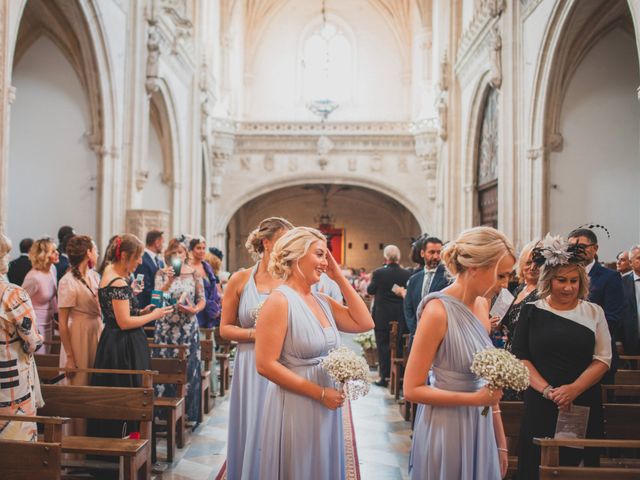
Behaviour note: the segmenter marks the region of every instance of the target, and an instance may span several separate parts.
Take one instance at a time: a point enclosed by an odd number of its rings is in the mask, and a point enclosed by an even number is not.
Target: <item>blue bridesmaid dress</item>
[[[480,415],[483,407],[467,406],[439,406],[420,404],[417,411],[409,467],[410,479],[415,480],[447,480],[454,479],[477,480],[501,480],[498,452],[491,412],[486,416]],[[437,291],[427,296],[423,303],[436,299],[441,301],[446,311],[448,326],[441,344],[436,353],[429,379],[431,386],[444,390],[464,392],[475,392],[487,383],[470,372],[470,367],[475,353],[481,350],[494,347],[483,325],[464,303],[457,299]]]
[[[239,342],[237,346],[232,380],[230,398],[227,452],[227,479],[232,480],[251,480],[260,478],[258,473],[259,463],[259,451],[258,446],[263,406],[269,380],[259,375],[256,369],[255,346],[253,342]],[[260,304],[267,299],[268,295],[259,293],[254,278],[258,265],[256,265],[242,291],[238,309],[238,319],[241,327],[250,328],[254,326],[256,310]]]
[[[284,389],[270,382],[264,408],[260,447],[260,478],[264,480],[344,480],[346,475],[341,409],[331,410],[322,405],[319,401]],[[288,302],[288,327],[281,354],[280,362],[299,376],[322,386],[335,388],[335,384],[320,363],[330,350],[339,346],[340,338],[328,301],[323,295],[313,294],[331,324],[324,329],[298,293],[284,285],[275,289],[285,296]]]

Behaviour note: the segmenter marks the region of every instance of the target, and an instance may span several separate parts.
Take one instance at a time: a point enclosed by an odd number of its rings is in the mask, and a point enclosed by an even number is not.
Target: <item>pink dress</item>
[[[86,285],[74,276],[72,272],[67,272],[62,278],[58,287],[58,309],[69,308],[68,326],[70,341],[74,359],[78,368],[93,368],[98,342],[103,329],[103,324],[97,294],[99,286],[99,276],[95,271],[89,270],[85,278]],[[65,429],[66,435],[85,435],[86,429],[86,422],[81,419],[75,419],[69,429]],[[77,373],[70,378],[65,379],[66,383],[72,385],[89,385],[89,375]],[[60,355],[60,366],[65,367],[67,359],[67,355],[63,344]]]
[[[53,339],[54,315],[57,311],[57,290],[56,271],[54,266],[52,265],[49,272],[45,272],[32,268],[26,275],[22,286],[31,299],[36,315],[36,321],[38,330],[45,340],[49,342]],[[49,345],[45,345],[36,353],[49,353]]]

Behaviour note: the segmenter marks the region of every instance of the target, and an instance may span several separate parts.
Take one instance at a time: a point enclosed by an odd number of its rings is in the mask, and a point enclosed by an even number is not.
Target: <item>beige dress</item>
[[[52,340],[54,327],[54,315],[57,311],[56,295],[57,293],[55,268],[52,264],[49,271],[45,272],[32,268],[26,275],[22,286],[29,296],[31,300],[36,316],[37,327],[44,340],[49,342]],[[49,353],[49,346],[45,345],[35,353],[40,354]]]
[[[98,342],[103,329],[103,324],[97,294],[99,283],[99,276],[95,271],[89,270],[85,278],[86,285],[69,271],[62,277],[58,289],[58,308],[70,308],[68,321],[69,335],[75,361],[78,368],[93,368]],[[89,378],[87,374],[76,373],[73,377],[65,379],[68,385],[89,385]],[[85,421],[81,419],[75,419],[68,435],[84,435],[86,430]],[[63,345],[61,346],[60,361],[60,367],[66,366],[67,356]]]

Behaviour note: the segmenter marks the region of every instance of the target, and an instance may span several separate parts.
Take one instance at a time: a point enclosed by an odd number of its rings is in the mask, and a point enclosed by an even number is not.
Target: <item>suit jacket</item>
[[[396,284],[401,287],[405,287],[411,273],[401,267],[396,263],[392,263],[373,271],[371,281],[367,289],[367,293],[374,296],[373,318],[376,328],[386,329],[391,321],[398,321],[401,333],[406,331],[403,310],[403,299],[391,291],[392,286]]]
[[[599,305],[603,308],[608,325],[612,341],[612,357],[611,372],[615,372],[617,368],[618,356],[615,347],[615,341],[619,336],[623,318],[625,314],[626,308],[621,276],[618,272],[602,266],[596,261],[591,269],[589,273],[590,283],[589,295],[588,300]]]
[[[409,279],[407,285],[407,292],[403,304],[405,322],[410,333],[414,336],[417,326],[417,319],[416,315],[418,306],[422,299],[422,289],[425,273],[424,268],[413,274]],[[450,281],[446,274],[444,265],[440,264],[437,268],[430,285],[427,293],[437,292],[443,289],[449,285]]]
[[[68,269],[69,267],[69,261],[67,256],[61,253],[59,257],[59,261],[56,265],[55,263],[57,280],[58,284]]]
[[[141,293],[136,297],[140,308],[144,308],[151,303],[151,293],[154,289],[155,283],[155,278],[158,268],[154,259],[145,251],[142,258],[142,263],[136,268],[135,275],[142,274],[144,275],[144,287]],[[164,267],[163,262],[161,262],[161,267]]]
[[[640,355],[640,346],[638,320],[639,321],[637,300],[636,295],[634,275],[630,274],[623,277],[622,282],[626,303],[627,310],[623,320],[622,329],[622,340],[624,344],[624,352],[628,355]]]
[[[32,268],[32,264],[27,255],[22,255],[22,253],[19,257],[11,261],[9,264],[7,275],[9,282],[16,285],[21,286],[28,271]]]

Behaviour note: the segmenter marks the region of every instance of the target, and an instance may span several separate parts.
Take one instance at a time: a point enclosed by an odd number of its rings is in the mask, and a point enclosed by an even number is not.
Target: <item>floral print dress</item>
[[[201,398],[201,378],[199,334],[199,327],[197,317],[176,309],[175,311],[156,321],[155,327],[154,342],[158,344],[167,344],[188,345],[187,370],[188,382],[186,386],[186,413],[189,421],[198,422],[199,418]],[[184,272],[174,279],[168,291],[172,303],[186,302],[192,306],[198,303],[203,296],[203,280],[194,272]],[[176,397],[176,385],[160,384],[155,386],[157,396]],[[178,349],[154,349],[153,357],[170,358],[178,357]],[[160,290],[167,280],[165,272],[159,271],[156,276],[155,285],[156,290]]]

